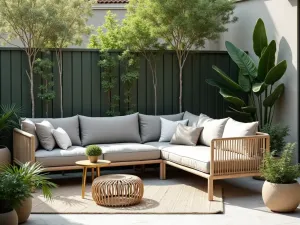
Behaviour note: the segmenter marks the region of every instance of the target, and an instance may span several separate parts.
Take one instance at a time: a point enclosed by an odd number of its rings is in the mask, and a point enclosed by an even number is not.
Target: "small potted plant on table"
[[[294,165],[292,162],[295,145],[296,144],[288,143],[285,147],[280,158],[273,157],[270,153],[266,153],[264,158],[263,165],[261,168],[261,172],[266,181],[265,182],[262,189],[262,197],[265,204],[271,211],[278,212],[290,212],[295,211],[298,206],[300,202],[300,186],[296,179],[300,176],[300,165]]]
[[[1,225],[17,225],[19,221],[18,222],[18,217],[15,208],[19,207],[22,203],[25,200],[31,197],[31,186],[24,182],[21,176],[16,174],[9,174],[1,173],[0,176],[0,181],[1,179],[0,186],[0,221]]]
[[[88,157],[91,163],[96,163],[98,161],[98,157],[102,154],[102,150],[99,146],[95,145],[91,145],[89,146],[88,146],[86,150],[86,154]]]

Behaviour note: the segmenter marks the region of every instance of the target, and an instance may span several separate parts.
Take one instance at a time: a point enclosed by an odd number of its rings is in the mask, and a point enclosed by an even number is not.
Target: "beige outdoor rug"
[[[181,173],[172,175],[168,175],[167,180],[160,180],[157,173],[149,173],[145,172],[144,174],[138,174],[142,179],[144,183],[144,196],[142,202],[135,206],[115,208],[109,207],[103,207],[96,204],[93,200],[91,194],[91,189],[90,178],[88,182],[85,199],[81,198],[81,178],[69,178],[54,180],[59,186],[54,192],[54,197],[52,201],[48,202],[43,198],[40,191],[34,194],[32,213],[61,214],[148,214],[208,214],[223,213],[224,209],[222,194],[222,188],[219,186],[215,186],[214,193],[214,201],[208,201],[207,191],[207,180],[191,174],[185,173]]]

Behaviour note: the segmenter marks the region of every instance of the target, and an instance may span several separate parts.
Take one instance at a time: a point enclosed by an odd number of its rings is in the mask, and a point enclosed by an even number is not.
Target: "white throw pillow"
[[[54,128],[50,122],[45,120],[40,123],[36,123],[36,132],[41,145],[44,149],[50,151],[54,148],[56,143],[54,138],[52,134],[52,130],[54,130]]]
[[[169,142],[174,134],[176,130],[178,124],[180,124],[187,125],[188,121],[189,120],[172,121],[162,118],[160,118],[161,122],[161,133],[160,137],[159,142]]]
[[[227,122],[223,133],[223,138],[230,137],[239,137],[250,136],[255,135],[258,129],[258,122],[254,122],[246,123],[236,121],[230,118]]]
[[[72,144],[71,140],[69,136],[66,132],[66,131],[61,128],[62,127],[57,127],[59,128],[52,130],[52,133],[54,137],[57,144],[60,148],[65,150],[72,146]]]
[[[198,142],[200,134],[203,129],[202,127],[195,127],[187,126],[180,124],[178,124],[175,132],[170,142],[172,144],[185,145],[192,146],[196,146]]]
[[[219,119],[213,119],[204,114],[200,114],[197,126],[199,127],[203,127],[203,131],[201,132],[200,139],[200,144],[203,144],[207,146],[210,146],[212,140],[218,138],[222,138],[225,126],[229,118]]]

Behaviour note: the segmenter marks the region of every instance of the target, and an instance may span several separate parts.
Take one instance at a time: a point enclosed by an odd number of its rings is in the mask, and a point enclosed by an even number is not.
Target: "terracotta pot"
[[[98,157],[100,156],[88,156],[89,159],[91,163],[96,163],[98,161]]]
[[[32,198],[30,198],[32,197],[28,198],[21,203],[20,207],[16,208],[16,210],[18,217],[19,224],[26,222],[28,219],[32,210]]]
[[[0,146],[0,165],[9,165],[11,162],[11,154],[8,148],[4,146]]]
[[[299,184],[296,180],[295,183],[289,184],[276,184],[265,181],[262,190],[262,197],[265,204],[271,211],[278,212],[294,212],[300,203],[300,186]]]
[[[12,210],[12,211],[5,213],[0,213],[0,224],[3,225],[18,225],[18,218],[17,214],[15,210]]]

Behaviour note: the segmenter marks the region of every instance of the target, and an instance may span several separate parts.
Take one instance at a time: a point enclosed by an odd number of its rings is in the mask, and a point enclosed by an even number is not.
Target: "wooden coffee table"
[[[82,184],[82,198],[84,198],[85,194],[86,179],[87,173],[87,169],[90,168],[91,168],[92,174],[92,180],[94,180],[94,170],[96,167],[97,171],[97,175],[99,178],[100,174],[100,168],[107,165],[111,163],[111,161],[105,160],[99,160],[95,163],[92,163],[88,160],[81,160],[76,162],[76,165],[81,166],[83,167]]]

